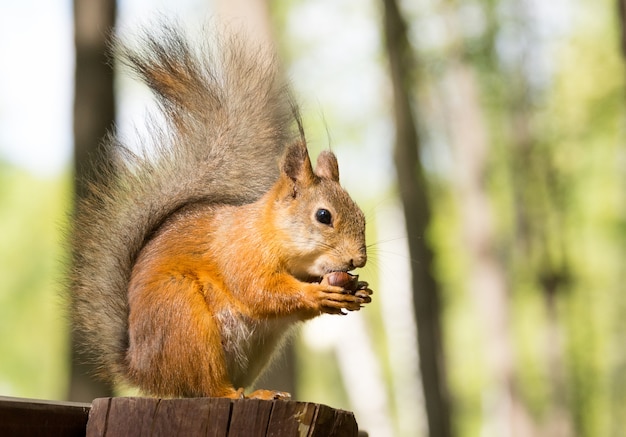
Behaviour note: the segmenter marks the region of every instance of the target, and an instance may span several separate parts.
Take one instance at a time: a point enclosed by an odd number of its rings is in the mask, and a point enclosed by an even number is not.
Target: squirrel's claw
[[[285,392],[270,390],[259,389],[249,394],[246,398],[250,399],[273,400],[287,400],[291,399],[291,393]]]

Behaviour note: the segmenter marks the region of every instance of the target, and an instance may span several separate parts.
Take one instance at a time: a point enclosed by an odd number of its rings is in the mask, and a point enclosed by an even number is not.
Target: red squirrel
[[[350,289],[344,273],[366,265],[365,220],[361,210],[340,185],[337,159],[331,151],[322,151],[313,170],[296,104],[273,55],[266,50],[251,47],[234,35],[196,46],[175,26],[161,24],[156,32],[144,32],[135,48],[119,46],[115,54],[150,87],[157,99],[159,117],[148,117],[141,151],[133,151],[115,138],[105,143],[115,158],[103,164],[86,197],[78,202],[73,234],[72,313],[74,329],[103,376],[109,381],[137,387],[146,394],[165,397],[289,398],[289,394],[268,389],[244,394],[266,367],[293,325],[325,313],[336,314],[357,310],[371,301],[371,291],[365,281]]]

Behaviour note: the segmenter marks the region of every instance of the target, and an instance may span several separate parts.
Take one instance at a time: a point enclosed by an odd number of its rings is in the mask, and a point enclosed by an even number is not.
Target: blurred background
[[[330,146],[338,155],[343,183],[367,215],[370,262],[359,273],[375,289],[374,302],[361,312],[344,317],[324,316],[304,326],[262,386],[292,390],[296,398],[354,411],[360,427],[377,436],[621,436],[626,422],[626,175],[623,0],[290,0],[286,1],[114,0],[2,0],[0,7],[0,395],[63,400],[88,400],[112,393],[110,388],[93,383],[72,360],[71,336],[65,312],[64,275],[67,269],[66,239],[73,200],[82,190],[75,182],[90,174],[86,158],[108,129],[127,137],[151,105],[149,93],[103,56],[105,41],[114,25],[123,36],[158,15],[175,16],[192,30],[211,20],[249,29],[252,36],[275,43],[300,102],[313,155]]]

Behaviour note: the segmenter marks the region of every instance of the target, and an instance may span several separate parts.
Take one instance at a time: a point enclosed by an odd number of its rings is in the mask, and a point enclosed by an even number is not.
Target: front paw
[[[372,299],[371,298],[372,293],[373,295],[373,291],[369,288],[369,284],[367,282],[363,281],[358,281],[357,284],[356,289],[354,292],[355,296],[363,298],[365,301],[365,303],[370,303]]]
[[[338,272],[333,272],[325,275],[321,283],[323,284],[327,284],[341,287],[351,294],[364,299],[364,303],[370,303],[373,292],[369,287],[368,281],[359,281],[359,276],[340,271]]]
[[[349,290],[339,286],[327,284],[326,278],[320,283],[308,284],[306,292],[307,296],[310,301],[312,309],[319,313],[323,313],[345,315],[344,310],[351,311],[358,311],[362,305],[371,301],[369,294],[366,290],[358,290],[354,294]]]

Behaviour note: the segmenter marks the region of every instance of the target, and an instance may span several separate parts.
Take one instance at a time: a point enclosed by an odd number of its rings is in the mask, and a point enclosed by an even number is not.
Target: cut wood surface
[[[178,436],[245,437],[285,436],[318,437],[334,436],[341,437],[355,437],[359,435],[357,423],[352,412],[333,409],[324,405],[294,401],[236,400],[218,398],[166,399],[122,397],[118,398],[101,398],[93,401],[86,433],[87,437],[122,436]]]
[[[28,437],[32,436],[71,437],[77,436],[104,437],[145,436],[270,437],[296,436],[301,437],[364,437],[365,433],[359,433],[354,416],[351,412],[333,409],[325,405],[295,401],[233,400],[221,398],[166,399],[131,397],[101,398],[94,400],[92,404],[34,400],[4,397],[0,397],[0,437]]]

